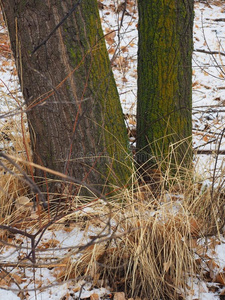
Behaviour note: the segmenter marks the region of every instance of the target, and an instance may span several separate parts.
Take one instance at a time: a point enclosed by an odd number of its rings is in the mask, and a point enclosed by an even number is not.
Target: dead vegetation
[[[55,278],[55,282],[61,282],[84,279],[92,282],[92,286],[101,287],[106,287],[110,286],[113,293],[124,292],[125,297],[148,299],[185,299],[185,295],[191,291],[191,281],[198,277],[207,278],[216,283],[220,282],[223,277],[218,267],[212,267],[214,260],[206,255],[208,245],[200,242],[208,237],[215,246],[218,241],[216,236],[223,234],[224,218],[223,208],[224,204],[224,193],[221,181],[217,187],[205,187],[199,182],[194,182],[192,177],[186,176],[184,181],[168,177],[169,172],[155,177],[153,183],[144,184],[142,180],[133,175],[133,183],[131,187],[120,190],[106,201],[96,196],[91,199],[82,197],[77,194],[68,194],[68,190],[63,194],[53,195],[59,200],[64,199],[51,206],[51,194],[48,195],[48,208],[44,209],[36,202],[36,195],[31,193],[31,189],[25,178],[21,179],[21,175],[8,160],[2,157],[1,161],[3,178],[1,182],[1,240],[4,253],[4,247],[16,247],[16,251],[24,253],[17,261],[9,263],[1,262],[2,268],[13,266],[17,272],[13,271],[9,280],[3,273],[2,286],[10,287],[15,279],[16,274],[20,278],[17,267],[38,269],[43,268],[51,268]],[[61,230],[68,234],[75,229],[81,230],[86,238],[85,242],[77,242],[69,246],[69,253],[64,246],[55,236],[44,240],[46,231],[54,233]],[[17,163],[28,173],[30,169],[28,166],[35,167],[30,163],[18,158]],[[21,240],[29,239],[26,252],[18,243],[18,233]],[[213,268],[213,272],[204,271],[205,262]],[[156,194],[154,191],[156,184],[158,189]],[[58,248],[58,255],[53,254]]]
[[[152,179],[147,181],[133,172],[132,185],[121,190],[115,187],[116,194],[102,198],[97,194],[87,198],[79,196],[79,185],[63,175],[47,169],[45,182],[51,173],[57,175],[56,185],[61,184],[65,188],[58,193],[44,195],[48,206],[43,207],[35,182],[34,173],[36,167],[43,168],[28,161],[27,152],[31,156],[28,131],[22,135],[18,129],[21,125],[17,121],[9,126],[14,133],[7,142],[7,155],[1,153],[1,182],[0,195],[1,211],[0,228],[1,252],[7,254],[10,248],[18,253],[17,260],[1,261],[1,286],[10,289],[16,279],[18,286],[18,293],[22,291],[22,300],[25,292],[29,293],[29,288],[24,288],[27,278],[21,274],[20,268],[36,271],[50,268],[55,281],[39,286],[41,279],[32,279],[36,289],[39,293],[46,288],[57,283],[85,280],[96,287],[110,287],[115,299],[122,292],[124,298],[157,299],[184,299],[192,288],[191,280],[202,279],[223,285],[224,274],[211,256],[207,254],[208,247],[214,247],[220,243],[219,237],[224,231],[224,190],[222,176],[213,180],[214,186],[204,186],[189,170],[179,178],[177,174],[171,175],[169,169],[161,172],[160,163],[165,167],[166,160],[157,163],[157,167],[147,174]],[[56,235],[60,230],[64,232],[65,237],[74,234],[74,242],[66,246]],[[1,131],[9,137],[4,123]],[[76,232],[82,232],[82,240],[77,239]],[[82,286],[75,288],[76,291],[82,291]],[[70,190],[77,191],[71,194]]]

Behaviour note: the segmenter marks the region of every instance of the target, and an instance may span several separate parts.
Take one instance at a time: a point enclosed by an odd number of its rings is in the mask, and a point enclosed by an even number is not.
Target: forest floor
[[[123,223],[121,218],[128,219],[128,212],[116,213],[119,206],[118,202],[110,208],[102,199],[96,199],[90,203],[80,203],[76,199],[76,204],[67,216],[54,223],[49,224],[49,216],[46,212],[33,210],[29,195],[18,196],[16,188],[23,189],[16,179],[1,170],[0,187],[1,198],[5,197],[7,185],[7,197],[13,198],[16,204],[17,212],[9,217],[4,217],[0,213],[0,225],[8,224],[7,218],[15,225],[15,231],[9,233],[0,228],[0,299],[7,297],[8,300],[29,299],[47,300],[98,299],[109,299],[126,300],[124,293],[116,293],[109,282],[101,280],[101,273],[95,263],[106,251],[106,244],[113,239],[121,239],[131,223]],[[207,1],[195,1],[194,46],[193,61],[193,146],[195,150],[194,164],[196,177],[204,190],[214,184],[223,189],[225,144],[224,130],[225,106],[225,36],[225,1]],[[138,39],[137,30],[138,18],[136,0],[128,0],[125,12],[123,3],[115,0],[100,0],[99,7],[103,28],[106,35],[106,41],[127,125],[131,133],[135,133],[136,121],[137,77],[137,55]],[[24,104],[11,51],[7,31],[1,15],[0,16],[0,150],[21,158],[26,157],[21,132],[20,111]],[[201,277],[199,274],[186,285],[187,291],[183,297],[187,300],[225,299],[225,231],[219,235],[213,234],[207,237],[193,238],[191,249],[195,255],[194,260],[201,265]],[[200,222],[191,218],[191,236],[200,234]],[[173,210],[180,211],[178,207],[183,195],[165,195],[173,200]],[[171,266],[171,262],[165,261],[163,265],[165,273]],[[74,268],[80,274],[80,278],[73,278]],[[130,140],[135,146],[135,134],[131,134]],[[31,243],[36,242],[35,252]],[[135,228],[141,227],[138,220]],[[41,224],[40,215],[45,220]],[[155,212],[149,210],[154,216]],[[147,299],[153,299],[150,295]]]

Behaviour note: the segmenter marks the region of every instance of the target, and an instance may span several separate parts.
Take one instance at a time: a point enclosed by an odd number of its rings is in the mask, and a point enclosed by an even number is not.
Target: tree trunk
[[[120,186],[126,183],[130,174],[126,165],[128,161],[127,156],[128,144],[126,130],[118,94],[106,48],[98,11],[97,0],[88,0],[75,2],[71,0],[60,1],[56,0],[37,1],[33,0],[2,0],[2,5],[9,31],[12,48],[16,61],[22,90],[27,106],[27,114],[33,148],[34,162],[60,172],[73,176],[78,180],[93,184],[102,191],[104,184],[115,184]],[[69,15],[56,31],[50,34],[68,13]],[[36,176],[43,178],[44,173],[37,169]],[[38,47],[49,35],[49,39]],[[76,9],[70,14],[72,8]]]
[[[192,0],[154,0],[150,1],[142,0],[138,0],[139,16],[139,23],[138,27],[139,33],[138,72],[138,92],[137,115],[137,159],[140,164],[146,163],[149,159],[149,165],[155,164],[155,158],[160,161],[169,158],[176,166],[189,167],[192,160],[191,140],[192,130],[192,62],[194,1]]]

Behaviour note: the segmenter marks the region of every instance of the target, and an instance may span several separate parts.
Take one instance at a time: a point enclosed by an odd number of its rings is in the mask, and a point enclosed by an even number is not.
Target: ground
[[[23,196],[15,189],[22,188],[17,179],[12,180],[12,176],[1,169],[1,199],[13,197],[16,209],[10,217],[0,214],[0,225],[13,224],[14,231],[8,232],[2,226],[0,233],[1,240],[0,277],[0,299],[6,296],[8,300],[23,299],[63,299],[107,299],[111,298],[125,300],[124,295],[115,292],[108,282],[100,280],[101,275],[96,263],[99,262],[102,254],[109,255],[106,244],[129,233],[131,224],[123,221],[132,217],[134,229],[144,228],[147,216],[158,216],[172,204],[173,213],[168,215],[176,221],[176,226],[180,224],[181,212],[183,196],[173,191],[162,196],[165,201],[157,212],[155,208],[159,204],[145,204],[145,194],[141,191],[136,191],[132,196],[132,209],[118,213],[119,204],[117,203],[110,208],[103,198],[80,203],[78,199],[73,199],[73,206],[69,208],[67,214],[50,223],[48,211],[34,210],[30,195]],[[213,183],[216,187],[209,189],[211,196],[217,192],[217,186],[223,187],[224,176],[223,159],[225,153],[224,128],[224,107],[225,71],[224,63],[225,57],[224,20],[225,6],[224,1],[212,1],[195,1],[194,47],[193,60],[193,145],[196,152],[194,164],[196,177],[200,187],[202,199],[206,202],[207,194],[203,192]],[[125,12],[123,3],[111,0],[101,0],[99,4],[100,14],[110,57],[131,141],[135,145],[137,77],[137,25],[138,19],[136,1],[128,0]],[[26,137],[26,143],[29,144],[26,126],[20,126],[25,123],[25,115],[21,115],[21,110],[24,106],[13,58],[5,25],[1,14],[0,37],[0,98],[1,116],[0,149],[21,159],[25,159],[28,150],[24,148],[23,130]],[[200,264],[203,276],[198,275],[192,282],[190,278],[185,296],[187,300],[223,299],[225,292],[225,240],[223,230],[220,235],[213,234],[206,239],[202,234],[201,220],[188,218],[191,240],[189,247],[195,256],[194,260]],[[169,260],[163,263],[165,274],[172,265]],[[80,272],[80,279],[75,280],[73,276],[73,267]],[[142,227],[136,215],[137,207],[136,198],[138,198],[138,208],[141,215]],[[167,218],[164,224],[170,225]],[[33,240],[36,244],[35,249],[32,245]],[[126,256],[121,254],[124,261]],[[129,196],[123,194],[124,199]],[[159,202],[158,197],[153,200]],[[94,256],[88,254],[94,252]],[[80,260],[82,264],[76,262]]]

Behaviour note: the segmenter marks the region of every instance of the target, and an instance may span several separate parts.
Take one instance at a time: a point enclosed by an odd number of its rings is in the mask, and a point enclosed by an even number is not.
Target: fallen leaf
[[[99,299],[99,295],[95,293],[94,293],[90,296],[90,300],[98,300]]]
[[[113,55],[115,52],[115,48],[114,47],[110,47],[110,50],[109,48],[108,53]]]
[[[203,138],[204,142],[208,142],[208,140],[209,140],[207,136],[204,136]]]
[[[122,52],[128,52],[128,48],[126,46],[122,46],[121,48]]]
[[[78,286],[72,289],[75,294],[77,292],[80,291],[80,286]]]
[[[18,284],[22,284],[20,283],[24,282],[24,277],[23,279],[20,275],[13,273],[15,274],[11,274],[11,275]]]
[[[219,284],[225,285],[225,273],[218,273],[215,277],[213,281],[214,282],[221,283]]]
[[[60,243],[58,240],[54,239],[52,239],[48,240],[48,241],[41,244],[40,247],[41,249],[45,248],[43,249],[53,248],[57,247]]]

